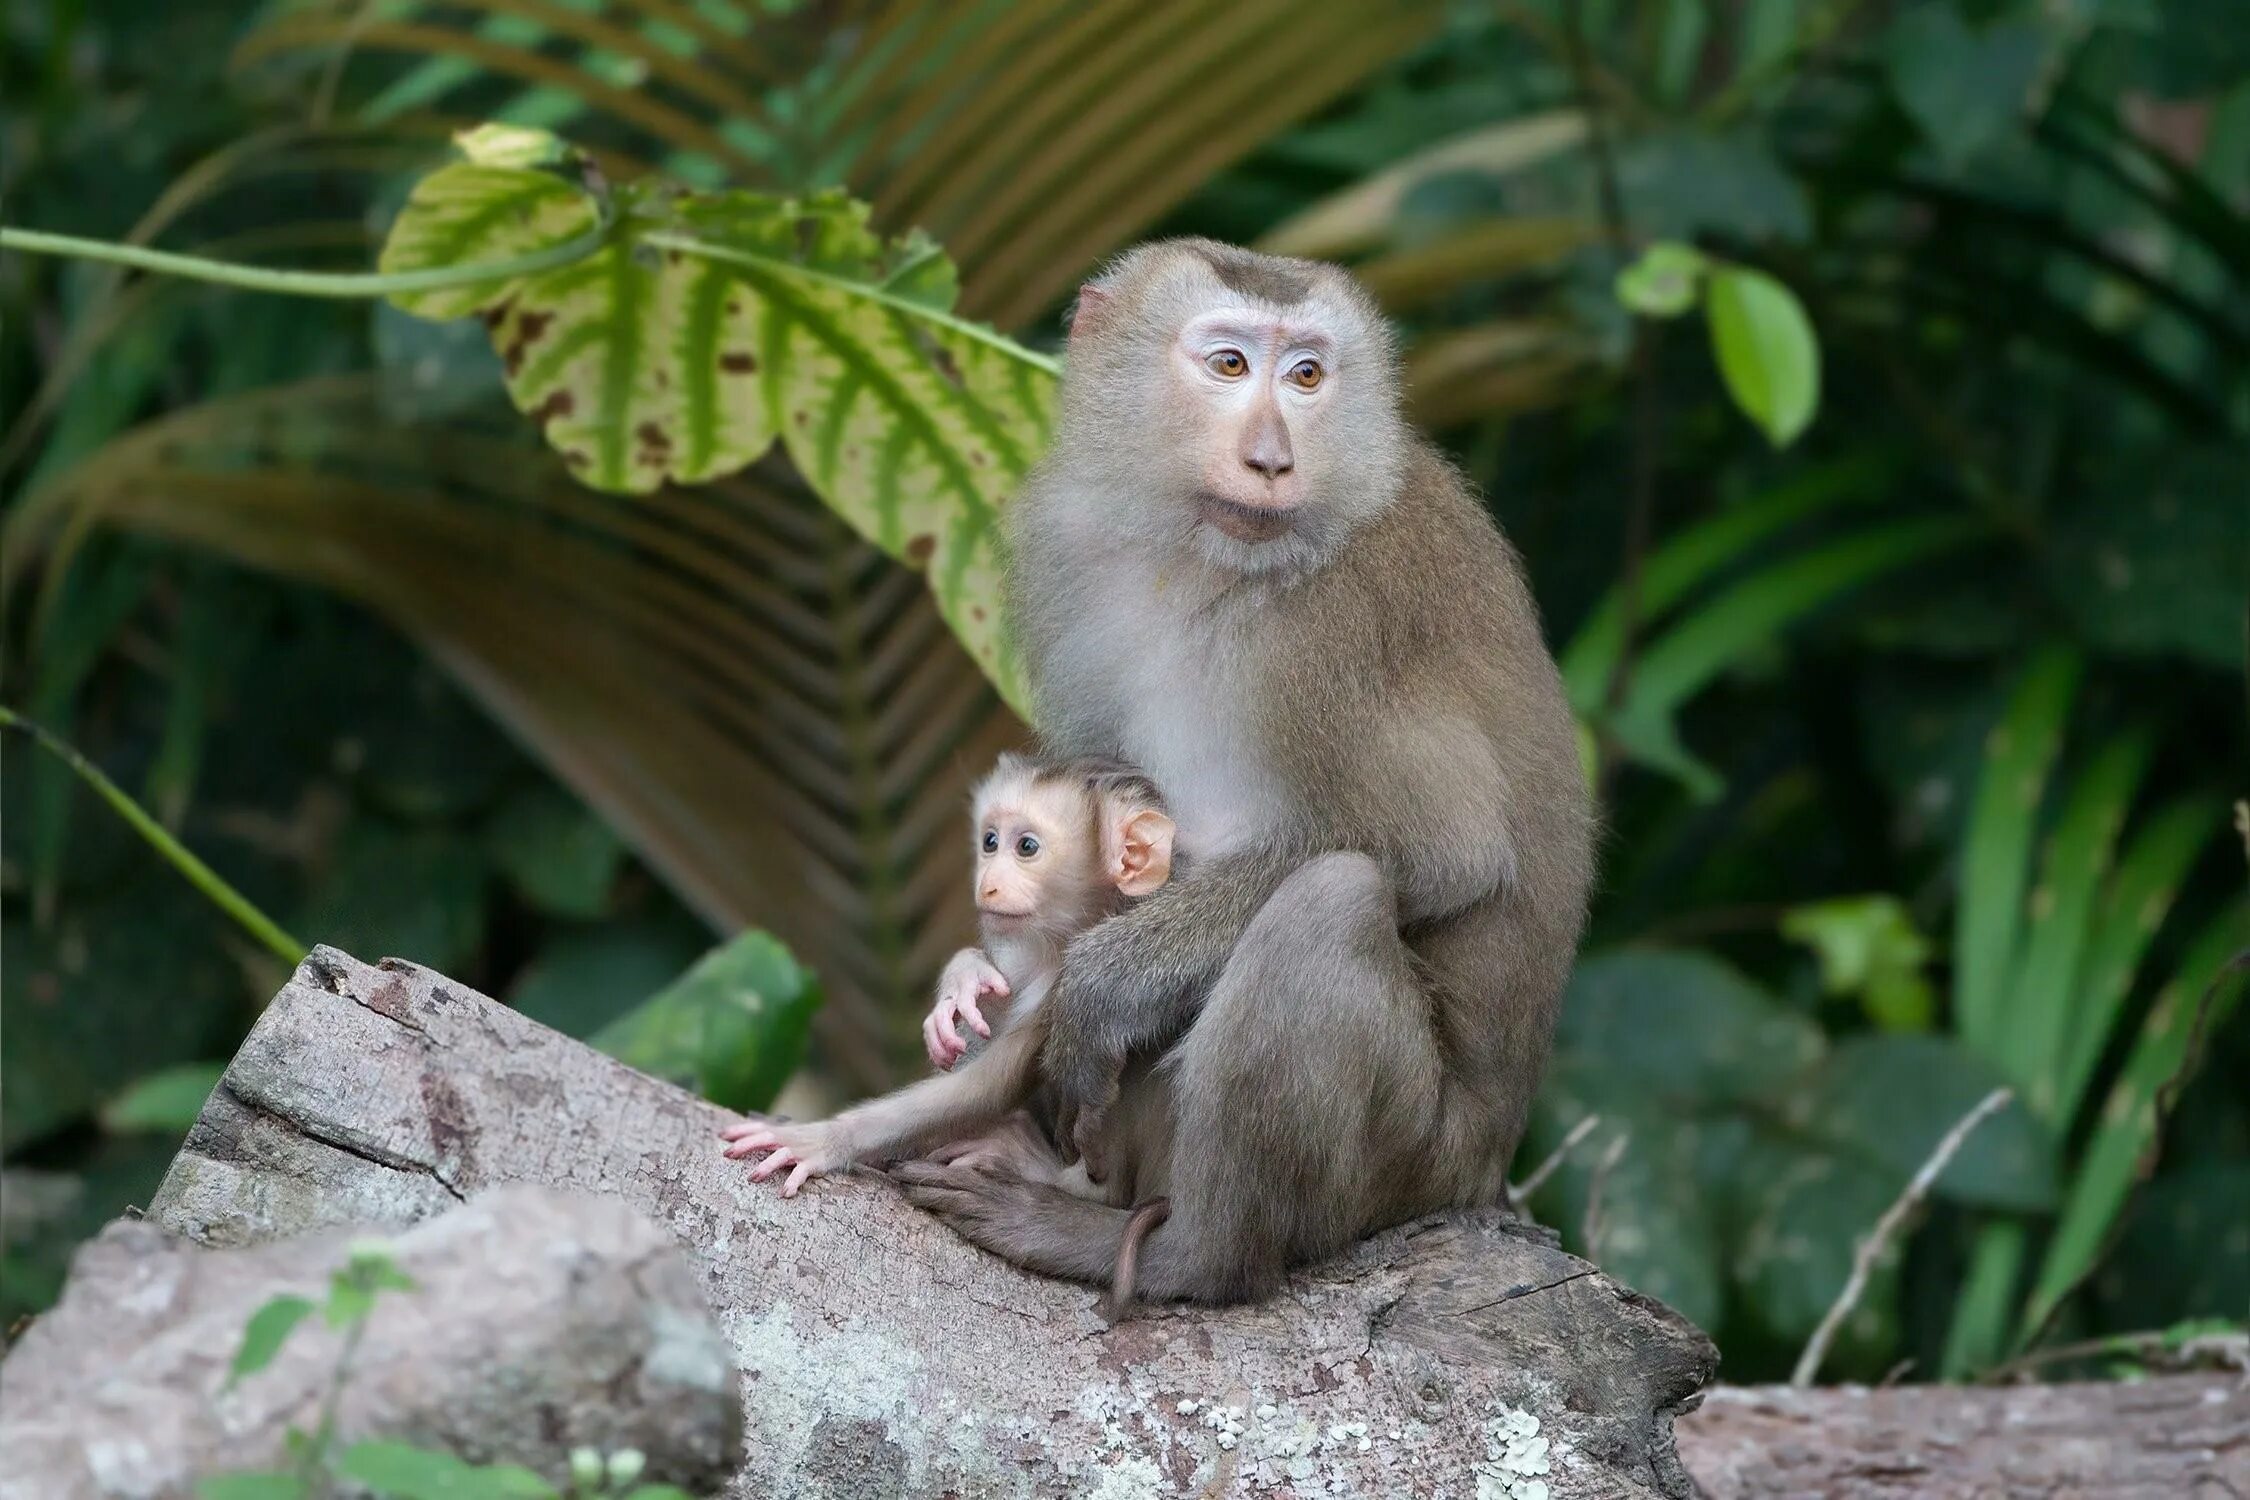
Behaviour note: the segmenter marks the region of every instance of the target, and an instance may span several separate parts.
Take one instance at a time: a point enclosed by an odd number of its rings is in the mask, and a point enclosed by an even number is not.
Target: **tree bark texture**
[[[377,1298],[333,1414],[338,1445],[376,1435],[448,1450],[476,1460],[522,1462],[562,1482],[571,1447],[642,1451],[649,1476],[701,1489],[723,1483],[740,1461],[742,1420],[732,1361],[688,1262],[668,1236],[614,1198],[518,1185],[387,1237],[391,1259],[417,1286]],[[318,1305],[363,1229],[335,1229],[248,1249],[207,1250],[144,1221],[118,1220],[77,1253],[62,1301],[25,1331],[0,1370],[0,1500],[186,1496],[201,1475],[289,1468],[285,1430],[316,1431],[345,1338],[315,1315],[301,1321],[273,1363],[229,1386],[229,1370],[251,1315],[277,1294],[294,1293]]]

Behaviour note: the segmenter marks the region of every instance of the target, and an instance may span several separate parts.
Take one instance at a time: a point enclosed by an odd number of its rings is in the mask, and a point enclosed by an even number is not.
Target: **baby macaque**
[[[960,950],[944,969],[923,1036],[934,1065],[951,1070],[968,1049],[961,1024],[992,1041],[963,1066],[848,1109],[829,1120],[801,1124],[745,1120],[722,1131],[730,1159],[766,1153],[750,1173],[761,1181],[787,1168],[781,1194],[793,1198],[808,1179],[869,1161],[943,1148],[944,1159],[965,1161],[985,1152],[1009,1157],[1010,1134],[1029,1127],[1008,1117],[1032,1101],[1045,1034],[1037,1015],[1071,938],[1167,882],[1172,868],[1174,826],[1154,785],[1136,770],[1108,761],[1046,762],[1005,754],[973,794],[977,902],[982,946]],[[1006,1005],[997,1037],[981,1008],[987,998]],[[1101,1196],[1079,1172],[1072,1190]],[[1149,1223],[1160,1222],[1162,1207],[1151,1204]],[[1119,1289],[1129,1296],[1128,1274],[1118,1277]]]

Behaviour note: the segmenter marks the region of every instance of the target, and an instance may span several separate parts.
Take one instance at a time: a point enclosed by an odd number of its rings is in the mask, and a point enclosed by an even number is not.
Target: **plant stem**
[[[1857,1247],[1846,1284],[1809,1339],[1792,1373],[1790,1385],[1800,1388],[1811,1385],[1834,1337],[1863,1294],[1874,1264],[1902,1224],[1973,1131],[2014,1097],[2011,1088],[1995,1088],[1949,1130],[1908,1184]]]
[[[367,1318],[363,1316],[353,1319],[348,1329],[321,1406],[314,1432],[304,1451],[298,1474],[308,1493],[327,1494],[330,1488],[325,1469],[342,1393],[348,1380],[350,1367],[366,1330]]]
[[[0,728],[20,730],[71,768],[150,845],[204,895],[283,961],[294,967],[308,951],[186,847],[75,748],[39,724],[0,705]]]
[[[321,272],[248,266],[138,246],[24,229],[0,228],[0,249],[89,260],[245,289],[310,297],[357,299],[499,282],[571,264],[594,254],[606,241],[607,225],[599,222],[572,240],[534,252],[491,262],[400,272]]]

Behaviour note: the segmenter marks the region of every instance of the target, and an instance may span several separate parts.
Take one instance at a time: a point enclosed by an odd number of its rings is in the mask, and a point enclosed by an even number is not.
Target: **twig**
[[[1582,1239],[1587,1260],[1598,1260],[1598,1239],[1601,1228],[1601,1201],[1607,1178],[1626,1150],[1632,1134],[1627,1130],[1619,1133],[1596,1164],[1590,1177],[1587,1202],[1582,1224]]]
[[[2022,1354],[1988,1370],[1981,1378],[1993,1384],[2062,1361],[2106,1355],[2136,1357],[2153,1364],[2169,1355],[2178,1367],[2189,1368],[2199,1358],[2250,1371],[2250,1339],[2240,1332],[2226,1332],[2179,1340],[2167,1329],[2109,1335],[2060,1344]]]
[[[1600,1123],[1599,1114],[1590,1114],[1579,1121],[1552,1152],[1519,1184],[1511,1184],[1508,1189],[1509,1206],[1519,1209],[1547,1181],[1577,1144]]]
[[[2012,1089],[2005,1087],[1995,1089],[1947,1132],[1926,1161],[1856,1249],[1852,1268],[1842,1291],[1814,1331],[1792,1371],[1791,1386],[1809,1387],[1838,1331],[1863,1294],[1873,1266],[1894,1235],[1973,1131],[2014,1097]]]

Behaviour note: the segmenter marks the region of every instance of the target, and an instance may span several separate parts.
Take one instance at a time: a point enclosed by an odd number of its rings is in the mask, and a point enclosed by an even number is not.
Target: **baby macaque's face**
[[[1160,887],[1169,878],[1173,825],[1163,812],[1129,796],[1102,796],[1082,776],[1050,772],[1009,757],[978,790],[974,823],[976,842],[975,892],[980,916],[1005,928],[1030,924],[1072,931],[1099,919],[1122,896],[1139,896]]]

